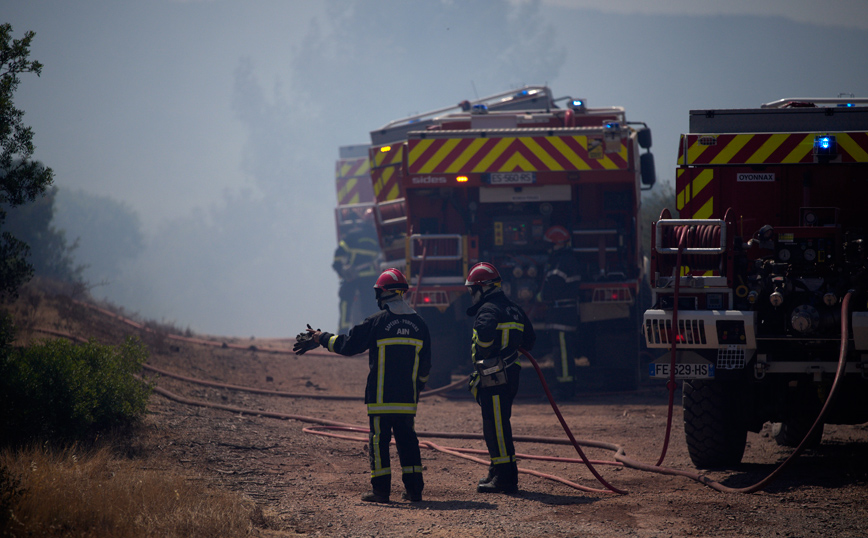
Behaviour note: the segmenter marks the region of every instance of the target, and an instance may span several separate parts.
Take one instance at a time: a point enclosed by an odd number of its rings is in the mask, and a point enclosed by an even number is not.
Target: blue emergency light
[[[813,154],[819,161],[827,162],[835,158],[838,154],[836,137],[833,135],[818,135],[814,137]]]
[[[584,99],[573,99],[568,103],[571,109],[576,112],[584,112],[586,109],[586,104]]]

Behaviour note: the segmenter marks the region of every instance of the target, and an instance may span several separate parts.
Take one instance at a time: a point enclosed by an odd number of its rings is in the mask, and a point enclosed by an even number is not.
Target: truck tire
[[[704,380],[684,380],[683,385],[683,406],[684,428],[690,458],[695,466],[700,469],[732,467],[740,463],[744,453],[747,435],[747,429],[739,419],[736,384]]]
[[[779,446],[792,447],[797,447],[803,440],[813,424],[813,420],[805,417],[801,417],[780,423],[773,423],[772,428],[772,433],[776,442]],[[821,443],[824,425],[820,423],[817,428],[809,438],[806,444],[806,448],[816,448]]]

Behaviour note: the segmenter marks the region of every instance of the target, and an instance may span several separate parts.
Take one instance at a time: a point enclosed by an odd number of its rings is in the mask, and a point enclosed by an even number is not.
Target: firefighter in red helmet
[[[389,445],[394,434],[402,470],[402,479],[405,489],[403,498],[412,502],[422,501],[423,482],[421,456],[415,428],[415,417],[419,395],[428,379],[431,366],[431,341],[427,324],[405,301],[403,295],[409,289],[406,279],[399,269],[386,269],[374,283],[375,295],[380,311],[352,328],[347,335],[336,335],[308,328],[311,339],[309,344],[297,343],[294,349],[299,355],[320,345],[335,353],[350,357],[368,350],[369,366],[365,395],[370,430],[369,437],[372,491],[362,497],[363,501],[389,503],[391,484]]]
[[[569,399],[574,396],[576,380],[575,372],[576,366],[574,357],[578,346],[578,337],[577,333],[579,321],[578,307],[579,283],[581,279],[578,263],[570,247],[570,235],[563,226],[556,225],[549,228],[544,235],[544,240],[551,245],[541,288],[537,298],[546,304],[546,312],[544,328],[551,336],[554,361],[557,373],[555,392],[560,398]]]
[[[472,267],[465,282],[472,299],[472,306],[467,310],[467,314],[474,317],[471,348],[471,355],[476,371],[472,374],[469,387],[481,407],[484,437],[490,458],[489,475],[480,481],[477,487],[477,492],[513,493],[517,491],[518,473],[511,427],[511,412],[513,401],[518,391],[520,368],[518,347],[530,350],[535,342],[535,334],[532,326],[524,311],[503,294],[500,274],[492,264],[481,262]]]

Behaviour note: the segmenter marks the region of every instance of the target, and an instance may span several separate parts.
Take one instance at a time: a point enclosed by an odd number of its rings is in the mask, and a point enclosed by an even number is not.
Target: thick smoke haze
[[[24,77],[15,101],[36,133],[36,158],[55,170],[58,189],[56,225],[80,245],[75,254],[93,288],[92,293],[142,316],[204,333],[240,336],[293,336],[307,323],[332,331],[337,323],[337,278],[330,266],[334,247],[334,165],[340,145],[368,143],[369,132],[394,119],[530,84],[550,84],[556,96],[583,97],[593,106],[625,106],[629,120],[646,122],[653,132],[658,181],[673,182],[678,135],[686,130],[688,109],[748,107],[785,97],[868,96],[868,21],[868,10],[862,2],[828,2],[821,18],[807,2],[728,3],[725,11],[695,2],[611,2],[604,11],[587,2],[434,1],[168,1],[122,3],[106,0],[33,0],[5,8],[2,21],[12,23],[16,39],[30,29],[36,32],[30,57],[44,64],[42,77]],[[854,10],[834,17],[828,10]]]

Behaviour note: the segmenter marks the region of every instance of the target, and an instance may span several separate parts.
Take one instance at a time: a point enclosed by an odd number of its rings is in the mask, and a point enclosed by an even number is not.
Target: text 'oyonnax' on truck
[[[690,110],[689,134],[682,135],[678,156],[676,191],[680,219],[672,219],[666,210],[653,229],[651,268],[653,307],[644,315],[644,332],[648,348],[669,349],[675,340],[675,376],[683,379],[684,424],[689,454],[696,467],[720,467],[739,463],[744,453],[747,431],[759,432],[766,421],[772,423],[775,439],[785,447],[820,443],[823,424],[856,424],[868,421],[868,269],[865,240],[868,229],[868,99],[783,99],[754,109]],[[808,438],[832,387],[842,351],[847,365],[826,414]],[[671,374],[669,353],[651,364],[651,377],[666,378]],[[842,343],[842,320],[848,336]],[[678,330],[673,338],[673,316]]]
[[[434,385],[451,380],[450,374],[469,373],[470,318],[464,313],[470,302],[464,284],[468,268],[480,260],[493,263],[501,273],[505,293],[524,308],[540,333],[534,352],[538,358],[545,351],[544,306],[537,298],[545,271],[548,245],[542,240],[545,232],[554,225],[563,226],[571,236],[571,248],[580,269],[580,295],[574,303],[580,314],[578,346],[570,360],[583,358],[586,366],[577,377],[590,388],[634,388],[638,381],[640,312],[636,305],[641,268],[637,215],[642,184],[654,185],[653,155],[639,149],[651,147],[650,130],[643,124],[627,123],[623,107],[589,108],[582,99],[554,98],[548,86],[531,86],[394,121],[371,133],[370,159],[378,229],[385,266],[397,266],[409,277],[412,293],[407,297],[431,326],[436,355],[432,371]]]

